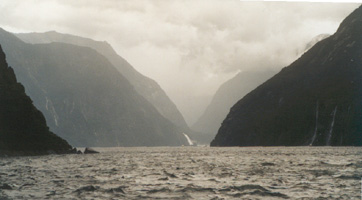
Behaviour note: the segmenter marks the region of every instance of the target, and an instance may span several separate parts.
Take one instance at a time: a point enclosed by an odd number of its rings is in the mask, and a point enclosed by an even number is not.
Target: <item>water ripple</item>
[[[37,157],[0,158],[0,199],[215,199],[350,199],[360,199],[362,167],[362,148],[342,147],[287,147],[217,148],[185,147],[175,148],[163,147],[155,148],[96,148],[101,154],[83,155],[56,155]]]

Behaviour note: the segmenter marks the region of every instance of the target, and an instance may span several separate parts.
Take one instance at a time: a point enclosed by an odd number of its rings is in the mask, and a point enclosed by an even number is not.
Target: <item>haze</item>
[[[182,1],[128,1],[106,0],[101,1],[91,0],[65,1],[57,0],[2,0],[0,7],[0,27],[12,32],[44,32],[53,30],[63,33],[67,33],[109,42],[121,56],[127,60],[138,70],[145,75],[157,81],[170,97],[174,101],[189,124],[194,123],[208,104],[215,92],[221,84],[241,71],[253,70],[280,69],[295,60],[304,51],[305,45],[317,35],[327,33],[331,34],[335,32],[340,22],[360,4],[353,3],[308,3],[266,2],[218,1],[214,0]]]

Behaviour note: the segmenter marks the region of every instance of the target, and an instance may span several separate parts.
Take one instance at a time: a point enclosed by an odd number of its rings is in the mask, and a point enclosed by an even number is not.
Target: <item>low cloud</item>
[[[7,30],[15,32],[41,32],[53,30],[60,32],[73,34],[108,42],[140,72],[156,80],[176,103],[185,116],[188,122],[194,121],[206,105],[196,105],[195,97],[202,102],[208,102],[213,94],[222,83],[240,71],[252,70],[279,69],[289,64],[298,57],[298,53],[314,36],[324,33],[334,33],[342,19],[360,5],[355,4],[320,3],[260,2],[244,2],[236,0],[197,0],[193,1],[161,0],[152,1],[140,0],[125,1],[111,0],[79,0],[75,1],[53,0],[3,0],[0,6],[0,26]]]

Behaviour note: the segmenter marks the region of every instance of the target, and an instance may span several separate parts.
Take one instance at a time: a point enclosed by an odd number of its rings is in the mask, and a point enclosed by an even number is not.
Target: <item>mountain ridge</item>
[[[9,155],[13,156],[34,155],[42,155],[52,153],[71,153],[72,147],[63,139],[57,136],[49,130],[44,117],[40,111],[35,108],[30,97],[25,94],[25,90],[21,83],[18,83],[13,69],[7,65],[4,53],[0,45],[0,125],[0,156]]]
[[[362,71],[361,66],[362,58],[362,7],[360,6],[343,21],[335,34],[319,42],[289,66],[284,68],[276,75],[245,96],[234,105],[225,119],[210,146],[294,146],[305,145],[322,146],[326,145],[339,146],[351,145],[356,146],[362,146],[362,106],[360,102],[362,98]]]
[[[20,82],[24,84],[26,91],[34,100],[34,104],[43,112],[52,130],[75,146],[162,146],[187,145],[186,139],[183,135],[181,130],[164,117],[154,108],[152,104],[137,93],[127,79],[110,63],[108,59],[91,48],[62,43],[38,44],[27,44],[8,32],[0,30],[0,43],[4,45],[4,50],[8,55],[8,61],[14,68]]]
[[[265,81],[273,76],[277,72],[270,70],[263,71],[250,71],[240,72],[232,78],[221,85],[215,94],[212,100],[202,115],[195,124],[190,128],[201,133],[208,137],[202,142],[209,143],[214,138],[216,134],[218,129],[228,113],[231,107],[241,98],[254,89],[259,85]]]
[[[131,84],[135,87],[136,91],[140,94],[156,107],[157,110],[166,118],[186,131],[190,131],[189,128],[177,107],[158,84],[158,83],[150,78],[143,75],[131,66],[125,59],[118,55],[109,43],[105,41],[102,42],[87,38],[69,34],[59,33],[55,31],[48,31],[50,32],[38,33],[21,33],[15,34],[16,36],[25,42],[34,44],[39,43],[61,42],[81,46],[90,47],[106,57],[123,76],[129,80]]]

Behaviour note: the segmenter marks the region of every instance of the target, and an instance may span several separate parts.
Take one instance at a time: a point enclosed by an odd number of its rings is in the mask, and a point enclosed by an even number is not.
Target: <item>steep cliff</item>
[[[55,135],[54,133],[50,132],[44,117],[41,112],[36,109],[32,103],[31,99],[26,95],[22,84],[18,83],[16,77],[12,68],[7,65],[4,52],[0,46],[0,156],[5,155],[38,155],[52,153],[69,153],[73,148],[64,140]]]
[[[240,100],[234,105],[224,121],[211,145],[216,146],[295,145],[362,145],[362,33],[362,7],[359,7],[343,21],[335,34],[319,42],[315,45],[296,61]]]
[[[186,145],[187,141],[181,130],[160,114],[149,102],[136,92],[127,79],[115,69],[113,65],[103,56],[91,48],[62,43],[38,44],[27,44],[8,32],[0,30],[0,40],[7,55],[7,60],[13,67],[18,79],[25,87],[27,93],[33,99],[35,106],[43,112],[52,131],[64,138],[74,146],[157,146]]]
[[[251,71],[241,72],[231,79],[220,86],[220,87],[215,94],[211,102],[208,106],[203,114],[198,120],[191,128],[197,132],[204,133],[205,141],[201,141],[206,143],[210,143],[215,136],[222,122],[225,118],[233,105],[240,99],[248,93],[264,82],[268,79],[272,77],[276,72],[269,70],[264,71]]]
[[[16,34],[20,39],[28,43],[44,43],[59,42],[77,45],[78,46],[82,46],[89,47],[95,50],[99,53],[106,57],[119,71],[134,87],[136,91],[152,104],[164,117],[168,119],[176,125],[182,128],[186,131],[189,129],[182,115],[179,111],[176,106],[167,95],[159,85],[153,80],[143,75],[136,70],[123,58],[117,54],[111,46],[107,42],[103,42],[97,41],[90,39],[72,35],[59,33],[54,31],[42,33],[26,33]]]

